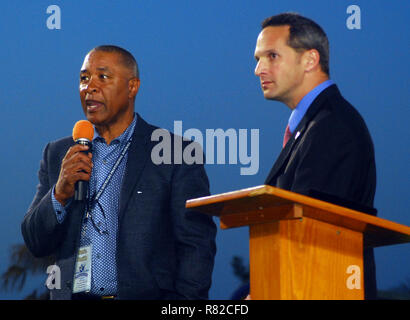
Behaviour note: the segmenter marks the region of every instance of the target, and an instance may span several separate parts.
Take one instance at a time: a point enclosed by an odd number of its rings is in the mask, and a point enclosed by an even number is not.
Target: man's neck
[[[114,139],[115,139],[121,135],[129,126],[132,122],[135,116],[133,112],[131,117],[130,116],[120,122],[116,122],[115,124],[109,125],[95,126],[96,129],[98,133],[105,141],[108,146]]]
[[[294,110],[299,103],[303,98],[304,97],[317,86],[322,83],[328,80],[329,80],[329,76],[323,73],[321,73],[321,74],[306,82],[306,83],[293,98],[288,101],[284,102],[291,110]]]

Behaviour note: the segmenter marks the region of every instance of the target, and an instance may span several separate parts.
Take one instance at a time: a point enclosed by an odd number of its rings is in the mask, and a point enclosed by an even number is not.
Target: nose
[[[87,86],[87,92],[89,93],[93,93],[97,91],[96,81],[93,80],[93,76],[90,80],[90,81]]]
[[[90,77],[89,81],[87,82],[82,85],[82,90],[80,91],[85,91],[87,93],[94,93],[98,91],[98,87],[96,82],[93,77]]]
[[[254,72],[256,76],[260,76],[262,74],[263,70],[263,68],[262,59],[259,59],[255,68]]]

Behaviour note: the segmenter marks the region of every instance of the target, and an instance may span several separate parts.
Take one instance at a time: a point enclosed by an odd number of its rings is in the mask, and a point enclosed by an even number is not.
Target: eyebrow
[[[108,71],[108,72],[111,70],[107,67],[98,67],[97,70],[100,71]],[[79,72],[82,73],[89,72],[88,69],[83,69]]]
[[[267,49],[261,52],[259,52],[258,56],[257,54],[253,55],[256,57],[254,58],[259,57],[265,55],[274,53],[275,54],[279,55],[278,50],[275,48],[270,48],[272,49]]]

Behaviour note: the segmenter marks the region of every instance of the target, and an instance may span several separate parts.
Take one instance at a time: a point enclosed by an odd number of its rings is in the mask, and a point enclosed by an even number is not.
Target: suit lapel
[[[270,181],[275,177],[282,167],[287,161],[289,157],[291,152],[295,146],[301,138],[301,137],[304,133],[306,127],[307,121],[305,121],[302,126],[302,120],[301,122],[296,129],[292,134],[288,141],[286,145],[282,150],[278,158],[275,162],[268,176],[265,181],[265,184],[269,184]]]
[[[277,175],[280,171],[282,167],[286,164],[292,151],[299,142],[303,136],[310,122],[316,115],[320,110],[322,105],[329,95],[335,92],[339,92],[336,85],[333,84],[320,93],[312,103],[304,116],[290,137],[288,142],[281,152],[278,158],[274,164],[268,176],[265,181],[265,184],[271,184],[270,182],[275,179]]]
[[[147,161],[150,157],[149,143],[151,131],[148,124],[138,115],[138,117],[132,140],[128,154],[127,164],[121,188],[120,205],[119,217],[120,221],[136,184],[140,178]]]

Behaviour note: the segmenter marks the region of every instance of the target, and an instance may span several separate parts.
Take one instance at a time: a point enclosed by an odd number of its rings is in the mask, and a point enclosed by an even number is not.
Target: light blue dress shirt
[[[323,82],[310,91],[309,93],[305,95],[292,112],[289,119],[288,124],[292,134],[302,119],[309,107],[315,99],[321,92],[334,83],[331,79]]]

